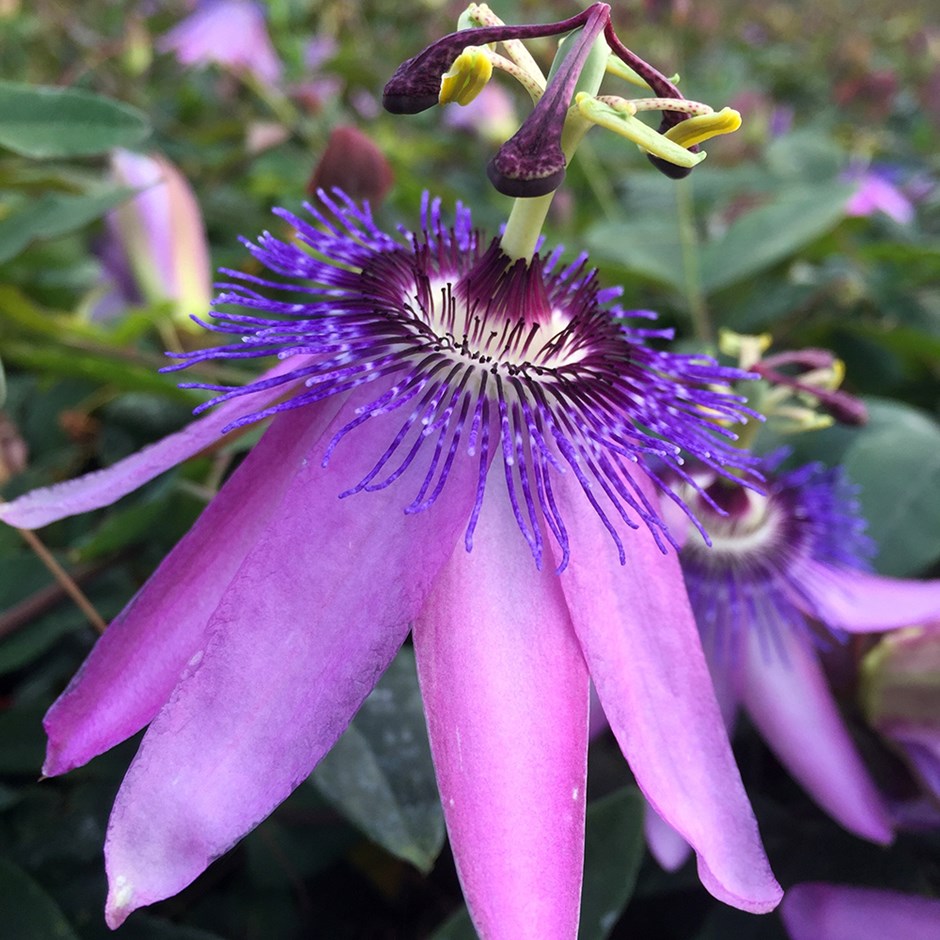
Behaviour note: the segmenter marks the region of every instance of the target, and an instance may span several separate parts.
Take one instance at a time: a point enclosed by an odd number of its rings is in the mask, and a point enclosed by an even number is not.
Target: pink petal
[[[940,621],[940,580],[922,581],[890,578],[855,570],[815,564],[807,565],[801,581],[810,601],[795,595],[793,599],[807,615],[817,618],[829,626],[852,632],[870,632]]]
[[[763,645],[756,629],[749,632],[742,692],[744,705],[754,723],[778,758],[824,809],[851,832],[879,843],[889,843],[893,837],[887,809],[857,752],[835,704],[818,660],[807,640],[788,629],[781,629],[774,634],[772,644]]]
[[[458,545],[414,626],[414,644],[443,807],[464,895],[480,935],[495,940],[574,938],[577,933],[583,861],[589,679],[555,572],[539,571],[517,527],[503,481],[490,479],[472,554]]]
[[[781,909],[782,918],[792,940],[935,940],[940,934],[940,900],[889,891],[818,883],[797,884],[788,891]]]
[[[336,495],[365,476],[398,429],[394,422],[369,420],[341,443],[325,471],[321,466],[325,444],[339,427],[353,419],[359,399],[346,406],[314,449],[303,459],[276,514],[245,559],[210,620],[205,647],[195,652],[186,673],[147,733],[116,800],[105,847],[110,886],[106,917],[114,928],[134,909],[177,893],[287,797],[337,739],[398,648],[467,521],[476,488],[476,463],[459,454],[443,493],[428,511],[406,515],[403,510],[418,489],[425,468],[414,466],[392,486],[339,500]]]
[[[589,669],[611,726],[644,794],[659,814],[678,830],[699,854],[699,876],[708,890],[721,900],[755,913],[773,909],[782,897],[761,845],[757,826],[732,755],[675,554],[662,555],[645,526],[623,534],[628,563],[622,568],[608,534],[588,505],[578,483],[568,473],[554,495],[569,531],[572,562],[560,578]],[[638,473],[638,483],[653,505],[656,498],[649,483]]]
[[[262,408],[275,401],[296,385],[295,381],[229,400],[210,410],[208,414],[174,433],[107,468],[52,486],[32,491],[9,503],[0,503],[0,520],[20,528],[35,529],[60,519],[109,505],[167,470],[219,441],[223,427],[237,418]],[[291,357],[261,376],[259,382],[300,367],[298,357]]]
[[[336,413],[340,402],[332,400],[281,414],[184,537],[101,638],[70,685],[49,711],[44,722],[49,741],[43,773],[47,776],[63,773],[84,763],[140,730],[153,719],[176,685],[188,661],[203,643],[206,626],[222,595],[278,507],[298,467]]]

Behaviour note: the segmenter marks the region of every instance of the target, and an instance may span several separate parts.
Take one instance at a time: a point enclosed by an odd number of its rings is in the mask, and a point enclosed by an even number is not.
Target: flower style
[[[597,3],[569,19],[549,24],[506,25],[484,4],[471,4],[460,20],[461,29],[442,38],[399,66],[384,89],[383,104],[392,113],[412,114],[454,101],[466,106],[482,91],[496,67],[521,82],[536,104],[516,133],[499,148],[486,169],[494,188],[509,196],[531,198],[548,196],[562,184],[569,158],[586,132],[596,123],[635,142],[657,168],[672,178],[681,178],[706,157],[698,145],[716,135],[731,133],[740,126],[740,115],[728,107],[717,113],[708,105],[686,100],[672,81],[623,45],[612,28],[609,4]],[[548,80],[522,43],[523,39],[566,35]],[[596,95],[606,71],[653,92],[656,97],[630,100],[618,96]],[[661,111],[663,116],[657,132],[635,117],[641,110]],[[494,44],[502,44],[505,56],[492,50]]]
[[[268,84],[275,84],[280,79],[283,67],[267,31],[263,6],[251,0],[200,0],[196,10],[157,41],[158,51],[173,53],[183,66],[200,67],[215,63],[236,73],[247,73]]]
[[[782,474],[775,471],[780,455],[765,462],[766,496],[705,471],[691,474],[712,503],[690,493],[686,495],[712,542],[710,549],[693,529],[681,550],[680,562],[724,715],[730,728],[740,705],[788,770],[835,820],[860,837],[887,844],[892,838],[891,815],[861,759],[840,716],[817,657],[817,647],[828,640],[814,633],[812,622],[835,634],[881,631],[940,618],[940,581],[917,582],[870,574],[866,562],[874,547],[865,534],[854,490],[839,469],[827,470],[814,463]],[[647,835],[652,851],[667,869],[682,863],[689,849],[652,814],[647,815]]]
[[[621,322],[651,314],[621,310],[582,256],[565,267],[558,252],[512,261],[474,230],[466,208],[446,228],[436,202],[425,202],[422,233],[389,237],[350,199],[320,193],[329,211],[310,208],[312,222],[281,212],[297,233],[289,243],[266,234],[249,250],[274,276],[229,273],[212,329],[235,342],[185,356],[183,364],[278,355],[281,364],[247,388],[219,388],[208,416],[115,466],[0,506],[5,522],[33,527],[110,502],[235,428],[273,416],[271,425],[186,536],[107,631],[47,717],[47,775],[63,774],[150,724],[115,803],[107,838],[108,922],[115,927],[134,909],[176,893],[285,799],[336,741],[411,629],[449,836],[469,906],[482,936],[547,940],[576,936],[582,866],[590,673],[627,759],[649,799],[698,851],[702,881],[717,897],[753,912],[770,910],[780,899],[732,756],[668,533],[656,510],[657,480],[644,467],[652,456],[678,474],[683,450],[719,473],[723,464],[745,473],[748,461],[713,418],[739,421],[747,412],[740,400],[717,388],[740,374],[703,357],[660,353],[644,343],[667,332]]]
[[[884,940],[888,938],[903,938],[907,940],[931,940],[936,937],[940,916],[940,900],[890,891],[822,883],[795,884],[788,892],[781,908],[781,915],[791,940]]]
[[[106,304],[98,304],[98,318],[107,318],[107,307],[119,312],[123,305],[144,300],[150,303],[171,302],[174,316],[180,323],[192,326],[191,314],[207,312],[211,304],[211,267],[204,223],[195,195],[180,171],[162,155],[151,155],[116,149],[111,156],[111,172],[117,183],[139,190],[135,196],[106,217],[107,237],[102,254],[105,267],[111,275],[115,291]]]

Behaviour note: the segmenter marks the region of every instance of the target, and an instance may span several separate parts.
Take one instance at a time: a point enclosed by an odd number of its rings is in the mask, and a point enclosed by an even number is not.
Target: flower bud
[[[886,636],[868,653],[863,662],[862,703],[870,724],[895,746],[934,797],[940,799],[940,624],[898,631]]]
[[[119,184],[137,189],[138,193],[106,217],[112,251],[116,246],[130,273],[137,295],[149,304],[171,301],[174,317],[183,325],[190,323],[190,315],[202,316],[208,311],[211,300],[211,267],[203,220],[194,193],[178,169],[161,155],[146,155],[118,149],[112,153],[112,174]]]

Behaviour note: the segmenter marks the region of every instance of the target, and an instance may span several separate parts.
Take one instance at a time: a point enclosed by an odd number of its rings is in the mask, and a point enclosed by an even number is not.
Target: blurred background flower
[[[247,73],[265,83],[276,84],[282,76],[283,65],[274,48],[266,27],[264,5],[253,0],[198,0],[197,9],[156,41],[156,47],[160,52],[173,53],[182,65],[196,68],[216,64],[237,74]]]
[[[846,171],[843,178],[857,186],[846,207],[847,214],[855,216],[870,216],[878,212],[885,214],[901,225],[908,225],[914,220],[915,206],[913,201],[894,181],[898,174],[897,170],[887,167],[867,167],[857,166]]]
[[[99,247],[99,256],[109,279],[104,295],[95,300],[91,313],[93,319],[108,320],[123,314],[129,305],[144,303],[150,305],[169,304],[172,317],[180,326],[192,326],[191,315],[204,316],[211,304],[211,265],[203,220],[195,195],[180,171],[162,155],[137,153],[117,148],[111,155],[111,174],[117,184],[137,191],[135,195],[105,217],[106,233]]]
[[[855,491],[840,470],[811,465],[784,472],[776,470],[781,454],[764,462],[766,495],[720,479],[703,467],[690,471],[706,494],[692,503],[711,544],[688,522],[680,560],[718,696],[730,730],[734,725],[741,706],[779,760],[829,814],[857,836],[886,844],[894,837],[889,808],[851,738],[818,657],[847,634],[878,632],[940,619],[940,581],[910,581],[882,577],[868,572],[868,559],[875,548],[865,534]],[[676,868],[687,855],[668,828],[650,813],[647,829],[651,850],[666,868]],[[695,497],[679,483],[677,490],[691,502]],[[677,512],[672,524],[682,523]]]

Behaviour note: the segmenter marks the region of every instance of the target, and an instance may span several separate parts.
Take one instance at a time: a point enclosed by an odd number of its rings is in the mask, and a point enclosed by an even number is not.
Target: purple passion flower
[[[846,633],[881,631],[940,618],[940,581],[921,582],[882,577],[869,572],[867,561],[875,547],[865,533],[855,491],[839,469],[826,470],[816,463],[783,473],[774,473],[775,457],[765,462],[766,494],[761,495],[706,471],[690,473],[709,500],[683,490],[711,541],[710,549],[693,529],[680,551],[680,562],[722,709],[730,729],[741,705],[779,759],[834,820],[861,837],[885,844],[892,840],[891,816],[857,751],[839,713],[816,653],[819,647]],[[652,815],[646,832],[655,855],[667,868],[677,867],[688,850]],[[816,633],[816,624],[831,635]]]
[[[859,887],[820,883],[802,883],[789,889],[781,909],[782,918],[791,940],[887,940],[893,938],[908,940],[934,940],[940,933],[940,899],[904,894],[898,892]]]
[[[750,911],[767,912],[780,899],[732,756],[674,551],[656,509],[658,487],[643,463],[650,456],[679,471],[680,450],[717,468],[746,461],[711,418],[741,419],[745,406],[716,387],[741,374],[703,358],[657,352],[643,343],[665,332],[622,324],[623,318],[651,316],[621,311],[582,257],[563,267],[559,252],[513,263],[475,230],[465,209],[445,228],[436,203],[425,202],[422,233],[391,237],[377,229],[367,208],[321,193],[329,212],[307,207],[316,225],[281,211],[296,233],[289,243],[265,233],[249,250],[273,275],[237,274],[223,287],[213,330],[236,341],[185,357],[185,364],[276,355],[282,364],[246,388],[219,388],[208,416],[111,468],[0,506],[5,521],[28,527],[108,503],[237,427],[273,416],[268,430],[188,533],[109,628],[47,718],[47,776],[76,767],[150,724],[116,800],[107,836],[108,922],[115,927],[134,909],[177,893],[285,799],[333,745],[411,630],[441,796],[460,879],[477,928],[486,938],[575,938],[582,871],[590,675],[637,779],[656,809],[697,849],[702,880],[717,897]]]

